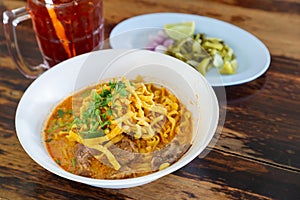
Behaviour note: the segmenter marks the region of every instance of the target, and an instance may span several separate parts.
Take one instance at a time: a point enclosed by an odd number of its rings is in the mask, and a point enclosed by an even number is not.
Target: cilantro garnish
[[[64,114],[64,111],[60,109],[57,111],[59,118],[63,118]]]
[[[113,110],[115,101],[119,98],[124,98],[130,93],[126,89],[126,84],[121,81],[110,81],[108,84],[109,87],[104,89],[103,87],[99,94],[96,90],[92,90],[90,94],[91,101],[89,103],[87,107],[83,112],[81,118],[75,118],[73,123],[86,127],[86,131],[81,131],[79,134],[84,138],[90,138],[104,136],[104,131],[102,130],[108,129],[110,124],[111,124],[110,119],[113,114]]]

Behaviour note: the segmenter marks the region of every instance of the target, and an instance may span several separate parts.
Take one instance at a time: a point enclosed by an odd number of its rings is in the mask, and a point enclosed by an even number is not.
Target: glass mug
[[[5,11],[3,14],[3,19],[5,34],[7,41],[9,51],[16,65],[22,74],[23,74],[28,78],[35,78],[41,74],[42,72],[67,59],[87,52],[100,49],[103,47],[104,35],[103,0],[27,0],[27,6],[9,11]],[[16,28],[19,23],[28,19],[32,20],[34,30],[39,48],[43,57],[43,62],[37,66],[31,66],[25,62],[20,52],[17,39]]]

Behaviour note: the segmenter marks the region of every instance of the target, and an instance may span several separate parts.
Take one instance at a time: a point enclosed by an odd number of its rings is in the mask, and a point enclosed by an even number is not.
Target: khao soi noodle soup
[[[192,117],[186,106],[181,104],[178,98],[164,87],[136,80],[130,81],[124,78],[119,79],[114,79],[83,90],[65,99],[55,108],[47,122],[44,132],[46,146],[51,156],[60,167],[69,172],[82,176],[100,179],[120,179],[140,176],[155,172],[166,168],[178,160],[190,148],[193,132]]]

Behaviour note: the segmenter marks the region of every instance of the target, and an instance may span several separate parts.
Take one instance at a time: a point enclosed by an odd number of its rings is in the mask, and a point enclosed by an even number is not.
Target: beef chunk
[[[82,144],[78,144],[80,143],[76,144],[74,155],[76,162],[77,174],[80,175],[88,177],[90,177],[92,176],[91,165],[91,160],[93,156],[92,155],[90,151],[87,147]]]
[[[179,140],[174,139],[171,143],[166,146],[166,147],[159,151],[155,151],[153,157],[151,161],[152,167],[154,170],[158,170],[160,165],[166,162],[167,162],[170,164],[171,164],[177,161],[188,149],[190,145],[189,144],[183,145],[179,145],[181,144],[177,141]]]

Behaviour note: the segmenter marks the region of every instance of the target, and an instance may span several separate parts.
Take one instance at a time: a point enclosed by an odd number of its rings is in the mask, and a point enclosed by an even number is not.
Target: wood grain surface
[[[238,26],[258,37],[268,48],[271,54],[271,64],[267,72],[257,79],[248,83],[225,88],[227,100],[226,115],[223,128],[215,144],[211,143],[206,150],[207,155],[201,155],[183,168],[169,175],[151,183],[139,187],[115,190],[97,188],[67,180],[51,173],[42,168],[29,157],[21,146],[16,135],[14,121],[16,108],[24,92],[32,81],[24,77],[16,68],[7,51],[2,23],[0,27],[0,199],[18,200],[43,199],[170,199],[300,199],[300,60],[300,0],[294,0],[173,0],[104,0],[105,32],[106,39],[114,27],[123,20],[142,14],[158,12],[176,12],[202,15],[222,20]],[[31,23],[25,23],[19,28],[21,32],[20,43],[23,54],[28,62],[40,63],[40,55],[32,29]],[[20,7],[26,4],[26,0],[0,0],[1,19],[4,10]]]

